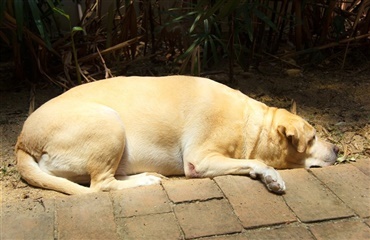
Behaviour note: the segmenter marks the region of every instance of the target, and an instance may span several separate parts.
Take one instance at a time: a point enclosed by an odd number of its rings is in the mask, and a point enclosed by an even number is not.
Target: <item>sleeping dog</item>
[[[284,192],[286,185],[276,169],[332,165],[337,159],[338,147],[318,139],[315,129],[300,117],[283,109],[270,107],[224,85],[205,78],[186,76],[168,76],[166,77],[118,77],[86,84],[78,86],[47,102],[30,115],[24,125],[16,146],[16,153],[18,169],[21,175],[29,184],[70,194],[81,194],[90,192],[116,190],[133,187],[160,183],[163,176],[184,175],[189,178],[210,177],[229,174],[248,175],[254,178],[259,177],[269,190],[276,193]]]

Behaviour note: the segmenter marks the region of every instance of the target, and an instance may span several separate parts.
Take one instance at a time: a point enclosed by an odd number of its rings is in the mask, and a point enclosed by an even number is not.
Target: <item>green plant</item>
[[[51,36],[54,28],[55,29],[56,23],[52,17],[53,13],[50,3],[59,4],[59,1],[43,0],[36,1],[34,0],[25,1],[19,0],[4,0],[0,6],[1,20],[0,37],[2,41],[12,48],[15,65],[17,70],[15,71],[17,79],[23,79],[28,78],[31,83],[34,79],[38,79],[39,73],[45,73],[45,69],[46,64],[40,56],[45,56],[48,52],[57,56],[59,55],[53,48],[51,44]]]
[[[351,47],[364,47],[368,44],[370,17],[367,1],[324,1],[320,3],[316,1],[269,0],[249,1],[213,0],[179,1],[143,0],[134,1],[124,0],[112,0],[106,12],[102,10],[107,1],[95,0],[73,1],[74,4],[84,3],[84,10],[78,22],[71,22],[70,17],[63,9],[63,0],[2,0],[0,4],[0,44],[12,52],[18,81],[26,79],[33,83],[42,77],[64,88],[69,88],[77,84],[115,75],[139,74],[170,74],[177,73],[199,75],[228,61],[229,79],[233,80],[233,69],[236,63],[246,71],[252,67],[259,67],[259,63],[263,61],[279,61],[280,66],[288,65],[300,68],[301,63],[319,64],[337,56],[342,56],[342,67]],[[67,19],[69,23],[69,32],[60,32],[58,25],[58,16]],[[290,58],[295,58],[296,63],[292,64]]]
[[[85,30],[81,27],[77,26],[72,27],[70,16],[64,12],[64,10],[60,8],[58,8],[49,0],[49,6],[52,7],[53,11],[59,14],[67,19],[69,24],[70,33],[71,39],[72,53],[74,60],[75,67],[76,69],[77,83],[80,84],[82,83],[81,76],[80,70],[81,71],[78,61],[78,58],[75,44],[74,35],[78,32],[83,32],[86,34]]]
[[[276,25],[271,21],[265,11],[269,9],[265,2],[253,1],[238,1],[218,0],[214,1],[204,0],[199,0],[196,4],[170,9],[173,19],[163,27],[179,25],[184,24],[189,26],[188,31],[186,31],[185,36],[190,36],[188,42],[192,42],[178,59],[184,61],[179,72],[185,72],[187,64],[191,63],[191,72],[198,75],[201,71],[200,61],[203,67],[209,66],[210,59],[216,64],[226,54],[230,61],[234,61],[234,57],[236,57],[236,62],[243,67],[248,51],[254,52],[256,49],[251,49],[246,45],[246,41],[252,44],[257,42],[260,35],[256,34],[256,30],[262,23],[268,26],[275,31],[277,31]],[[234,64],[230,64],[230,71]],[[223,29],[228,28],[226,33]],[[248,39],[243,39],[244,35]]]

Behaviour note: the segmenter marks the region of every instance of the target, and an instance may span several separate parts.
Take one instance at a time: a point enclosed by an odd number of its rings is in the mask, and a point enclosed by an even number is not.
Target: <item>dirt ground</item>
[[[288,75],[283,71],[275,71],[266,70],[262,72],[244,73],[236,71],[236,77],[239,82],[239,89],[246,94],[269,105],[284,108],[290,108],[292,98],[296,101],[299,114],[315,126],[321,136],[325,139],[338,145],[341,151],[342,160],[351,161],[358,159],[368,159],[370,165],[370,67],[364,70],[338,71],[332,71],[316,69],[301,73],[294,77]],[[29,186],[22,181],[16,169],[16,163],[13,150],[17,137],[28,114],[30,90],[24,87],[20,87],[0,91],[0,120],[1,138],[0,167],[1,201],[13,201],[30,198],[36,201],[41,198],[57,197],[65,195],[52,191],[37,189]],[[48,86],[36,91],[36,107],[63,91],[52,86]],[[226,74],[209,75],[209,77],[218,81],[225,82]]]

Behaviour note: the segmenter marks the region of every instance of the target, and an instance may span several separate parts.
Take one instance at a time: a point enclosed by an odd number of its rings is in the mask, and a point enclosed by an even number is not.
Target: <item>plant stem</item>
[[[73,35],[74,37],[74,32],[72,32],[71,37],[72,43],[71,41],[72,45],[72,51],[75,64],[76,70],[77,80],[78,84],[81,84],[82,82],[81,78],[80,69],[78,62],[77,53],[75,46],[74,40]]]

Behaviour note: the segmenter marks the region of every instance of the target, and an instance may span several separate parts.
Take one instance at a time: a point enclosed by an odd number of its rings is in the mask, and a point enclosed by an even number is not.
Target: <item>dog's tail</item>
[[[24,180],[28,182],[31,185],[42,188],[49,189],[57,191],[68,194],[81,194],[86,193],[93,192],[93,190],[87,187],[82,186],[78,184],[63,178],[51,175],[41,170],[38,164],[32,156],[21,149],[18,148],[16,153],[18,170]]]

